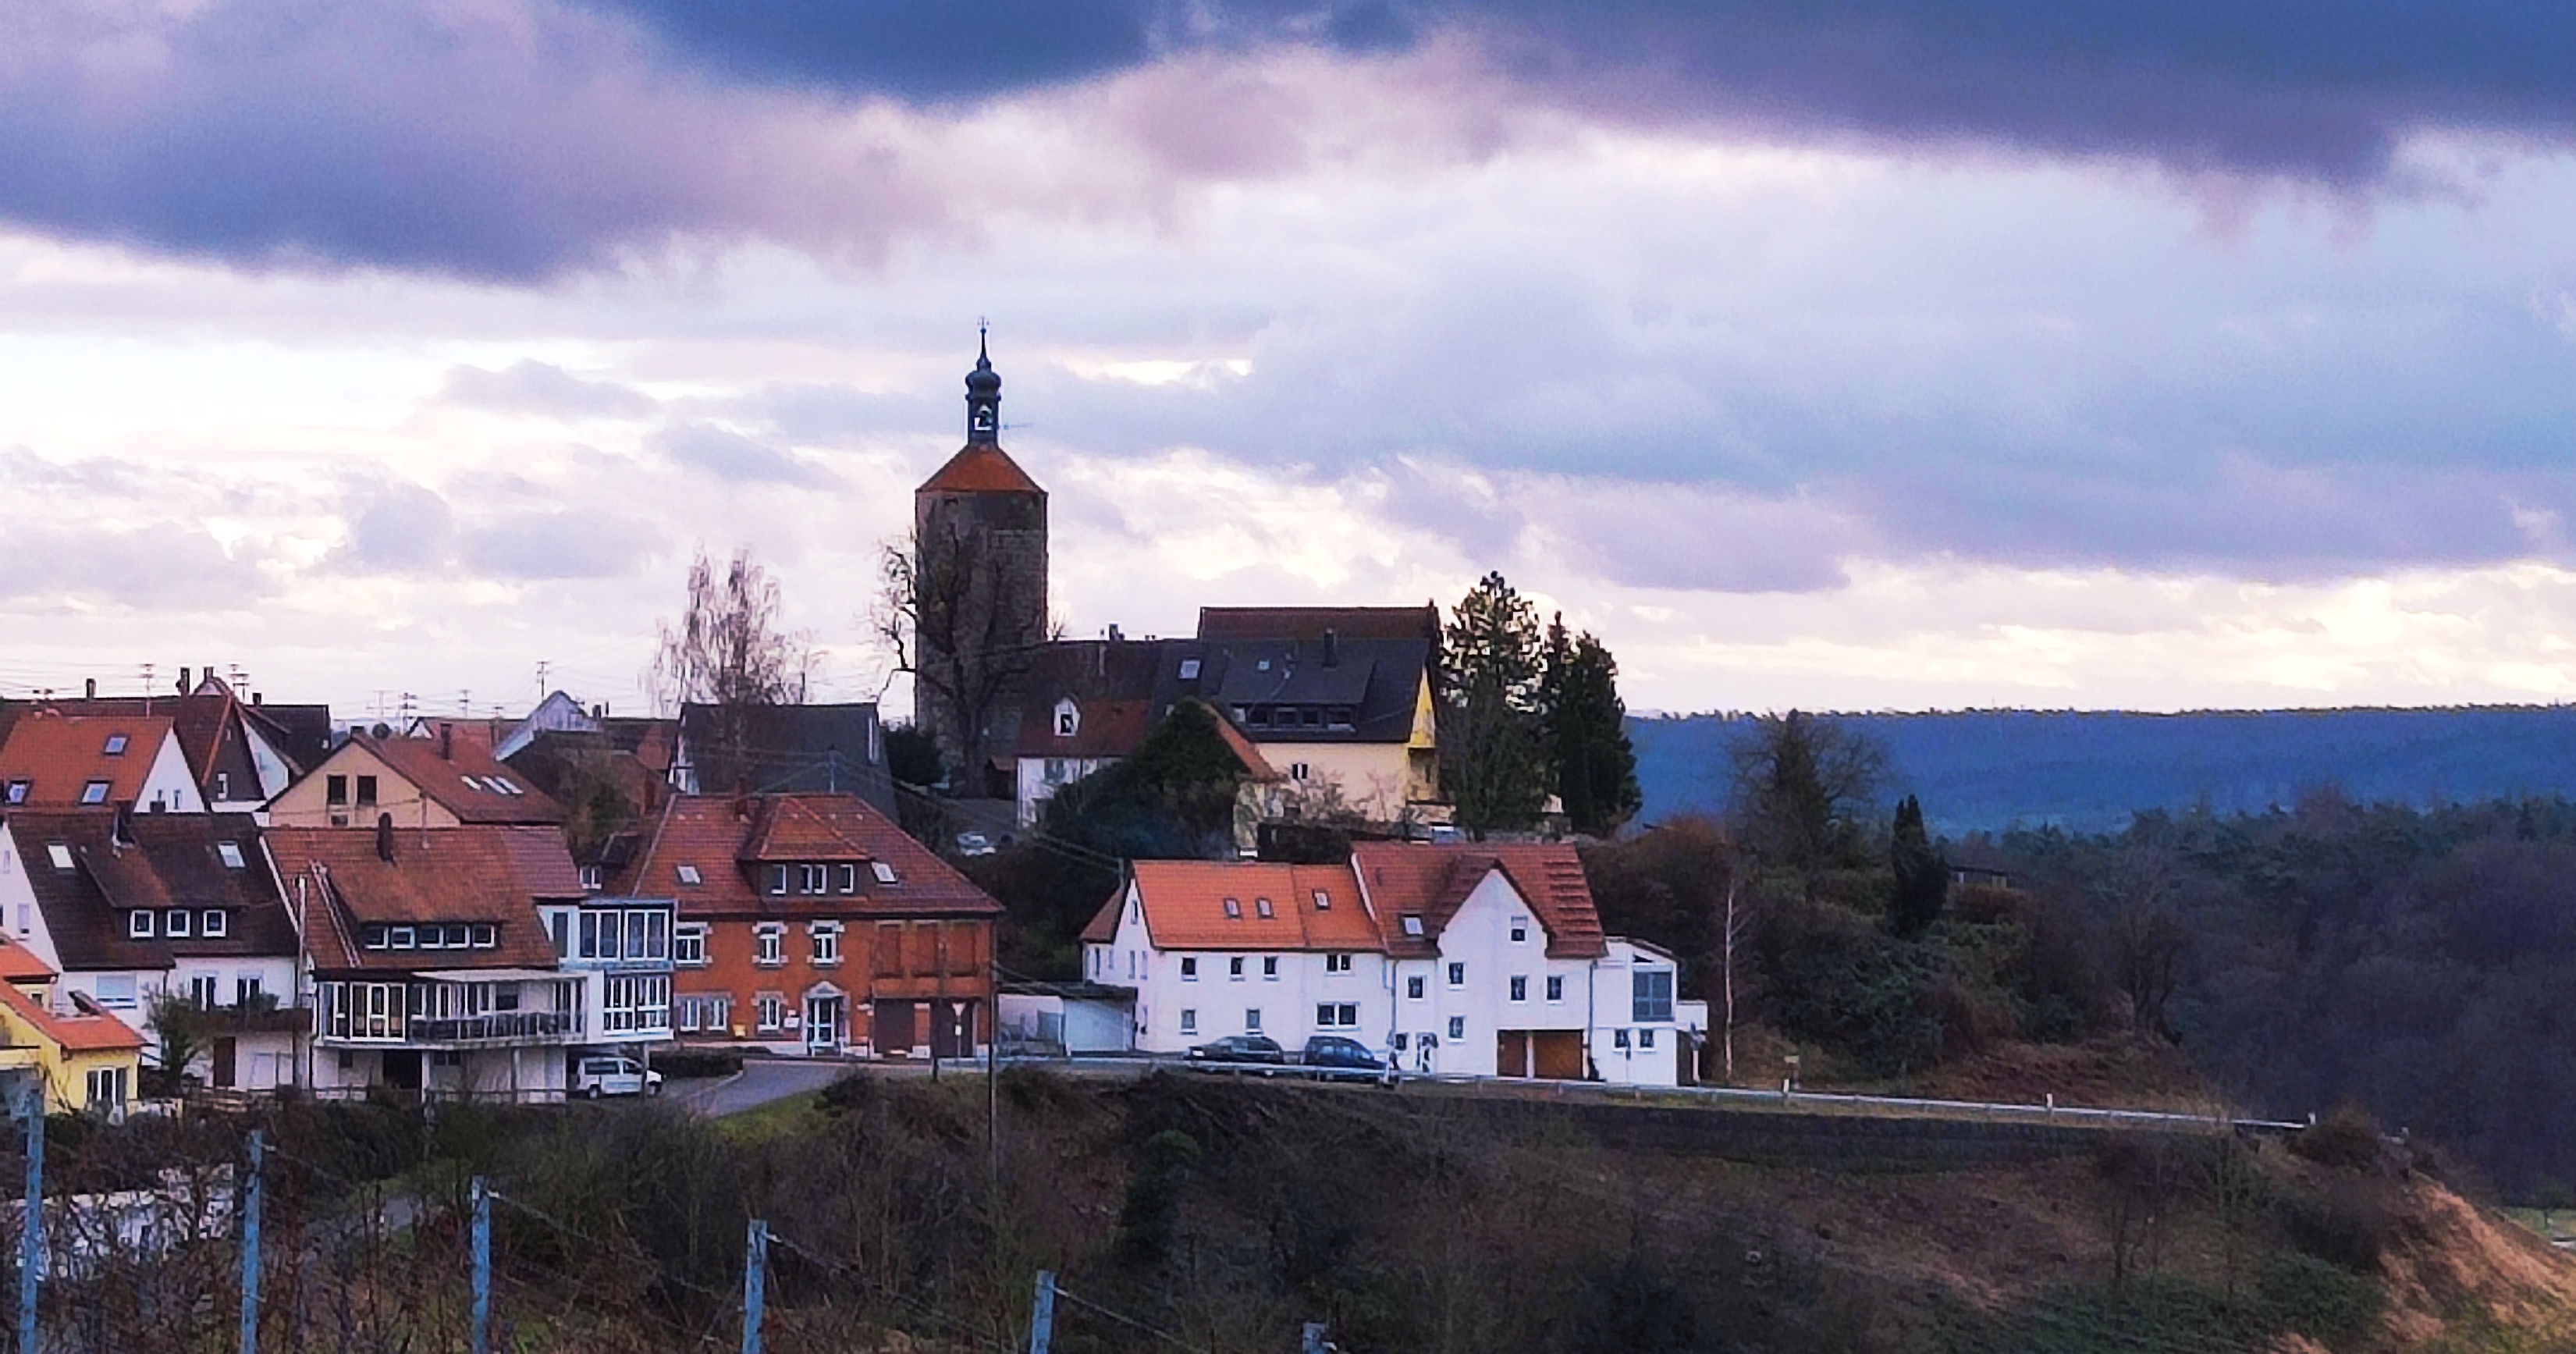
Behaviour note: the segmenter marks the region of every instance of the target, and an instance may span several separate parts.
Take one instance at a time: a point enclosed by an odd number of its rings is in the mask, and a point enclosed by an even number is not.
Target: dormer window
[[[214,798],[219,801],[228,801],[231,797],[229,791],[229,774],[225,772],[216,772],[213,779]]]
[[[828,867],[820,864],[807,864],[799,867],[800,892],[807,895],[818,895],[827,893],[829,888]]]
[[[602,867],[595,864],[579,866],[581,884],[586,890],[597,891],[604,887],[604,872]]]
[[[206,910],[202,915],[201,934],[208,938],[224,938],[228,932],[228,917],[225,911],[218,909]]]
[[[692,864],[678,864],[675,869],[676,878],[680,884],[694,886],[702,883],[702,876],[698,868]]]
[[[876,861],[871,864],[874,879],[881,885],[894,885],[900,882],[895,868],[890,862]]]
[[[130,741],[128,735],[121,733],[107,735],[103,749],[103,755],[112,757],[124,755]]]
[[[179,939],[192,935],[192,915],[188,910],[174,909],[167,913],[165,924],[166,935]]]
[[[857,888],[857,867],[852,864],[843,864],[838,867],[838,892],[844,894],[856,893]]]
[[[783,864],[768,866],[768,892],[773,895],[783,896],[789,891],[789,867]]]
[[[137,909],[129,914],[129,937],[136,939],[150,939],[155,933],[155,916],[151,911]]]
[[[107,801],[111,787],[111,782],[103,780],[95,780],[85,783],[80,800],[83,805],[94,805],[103,804]]]
[[[1062,738],[1075,737],[1079,730],[1080,720],[1079,707],[1069,698],[1058,703],[1054,711],[1054,727],[1056,736]]]

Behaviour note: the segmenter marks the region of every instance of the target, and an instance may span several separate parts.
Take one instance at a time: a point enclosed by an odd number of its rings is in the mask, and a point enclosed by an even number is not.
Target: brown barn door
[[[909,1001],[876,1000],[871,1006],[873,1022],[873,1043],[876,1054],[881,1057],[904,1055],[914,1046],[916,1028],[916,1003]]]
[[[1498,1033],[1497,1075],[1509,1078],[1528,1078],[1534,1074],[1530,1032],[1506,1030]]]
[[[1531,1034],[1533,1073],[1538,1078],[1565,1080],[1581,1080],[1585,1074],[1581,1033],[1574,1031],[1541,1031]]]
[[[237,1065],[237,1039],[230,1037],[223,1037],[213,1041],[211,1085],[217,1089],[232,1089],[236,1086]]]

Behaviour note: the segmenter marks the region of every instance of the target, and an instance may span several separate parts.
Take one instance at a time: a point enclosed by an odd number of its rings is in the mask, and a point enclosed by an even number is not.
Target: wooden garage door
[[[1534,1048],[1535,1076],[1545,1079],[1578,1080],[1584,1078],[1585,1068],[1581,1033],[1574,1031],[1538,1031],[1531,1036]]]
[[[879,1056],[907,1054],[914,1045],[916,1034],[916,1004],[909,1001],[876,1000],[871,1005],[873,1050]]]

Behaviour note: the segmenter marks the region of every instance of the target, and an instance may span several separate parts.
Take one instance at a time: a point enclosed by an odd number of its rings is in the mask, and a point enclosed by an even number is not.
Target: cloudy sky
[[[2557,700],[2576,694],[2576,30],[2553,5],[2379,0],[1487,0],[442,0],[72,0],[0,11],[0,695],[236,664],[275,698],[524,706],[545,661],[559,684],[627,709],[694,549],[753,548],[825,651],[824,694],[868,697],[892,679],[864,636],[878,547],[907,521],[909,490],[962,440],[961,378],[989,316],[1011,451],[1053,491],[1056,604],[1068,632],[1186,633],[1199,603],[1450,601],[1489,568],[1612,643],[1637,708],[2186,707]]]

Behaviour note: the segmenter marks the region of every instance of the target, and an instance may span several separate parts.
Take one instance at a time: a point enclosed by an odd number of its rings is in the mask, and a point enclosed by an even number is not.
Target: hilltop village
[[[1544,840],[1466,841],[1442,788],[1439,609],[1206,607],[1189,639],[1056,638],[1047,611],[1047,492],[999,445],[1000,376],[981,352],[967,383],[966,444],[915,493],[916,718],[890,731],[877,706],[689,701],[667,716],[624,716],[557,691],[520,717],[362,723],[185,666],[164,692],[60,694],[0,703],[0,1022],[25,1057],[0,1070],[54,1109],[112,1114],[198,1092],[360,1097],[384,1092],[543,1101],[646,1084],[657,1055],[696,1046],[784,1057],[906,1063],[985,1057],[996,1041],[1059,1053],[1177,1054],[1226,1037],[1293,1053],[1318,1040],[1407,1073],[1669,1085],[1697,1080],[1708,1008],[1678,999],[1675,955],[1605,931],[1573,846]],[[1043,837],[1051,799],[1145,751],[1178,713],[1221,759],[1227,849],[1131,862],[1090,904],[1075,973],[1005,975],[1002,904],[970,875],[975,858]],[[935,785],[899,779],[888,744],[913,734],[937,755]]]

